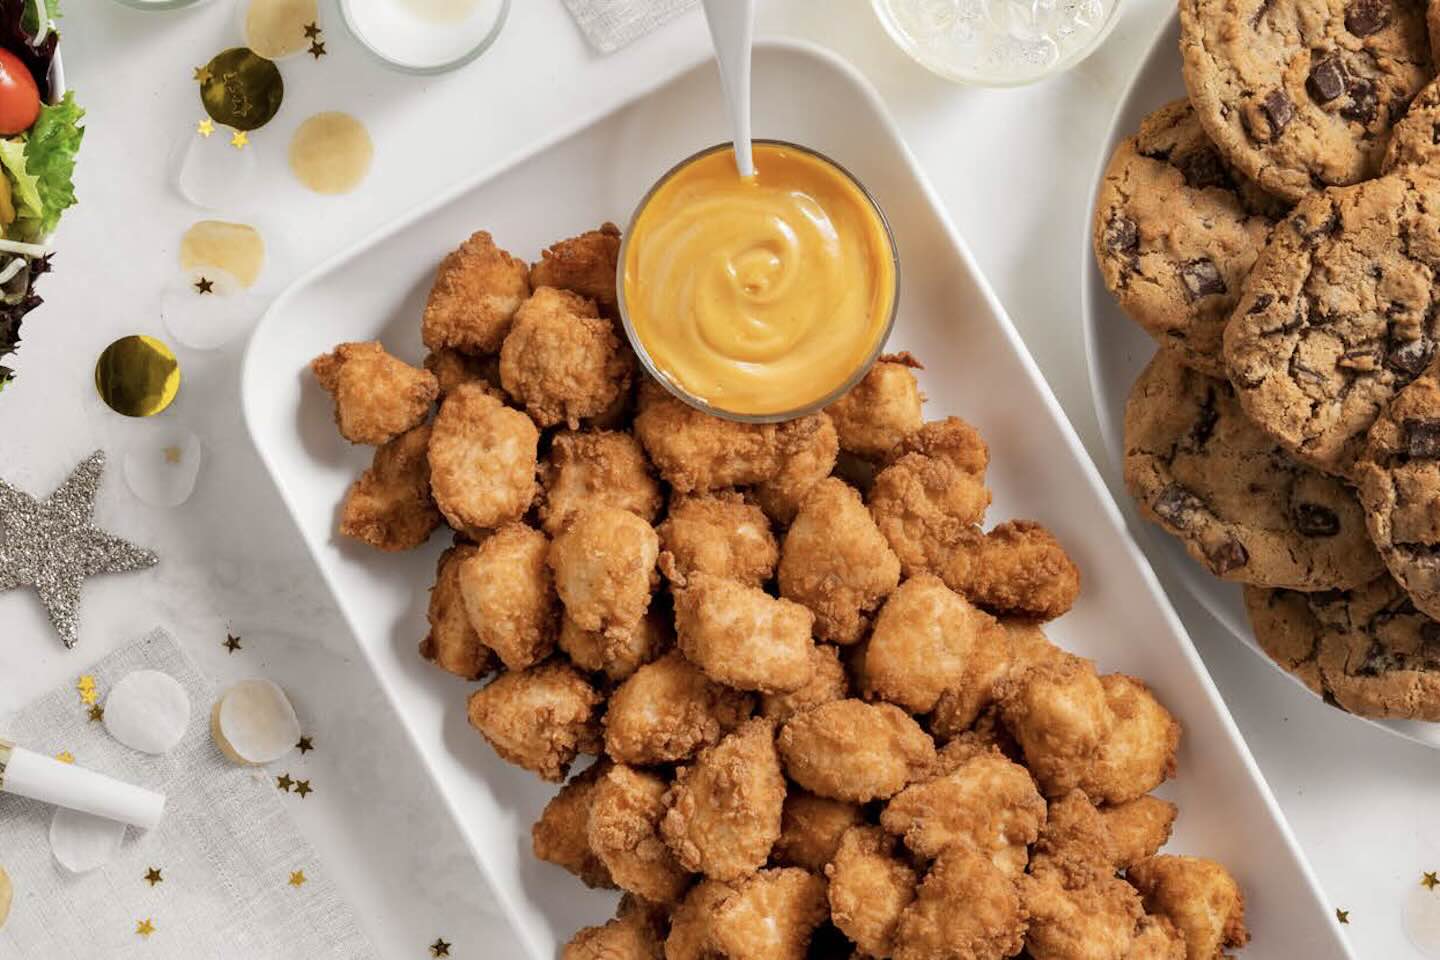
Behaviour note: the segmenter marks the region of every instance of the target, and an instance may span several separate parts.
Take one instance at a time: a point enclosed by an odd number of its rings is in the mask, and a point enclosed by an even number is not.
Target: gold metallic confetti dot
[[[55,759],[63,763],[70,764],[75,764],[75,757],[69,750],[59,752],[55,755]]]
[[[277,786],[281,791],[289,792],[295,781],[287,774],[284,774],[276,778],[277,782]]]
[[[288,882],[290,886],[298,888],[308,881],[302,869],[291,873]]]
[[[208,116],[197,123],[197,132],[202,136],[207,138],[213,134],[215,129],[213,121]]]
[[[296,747],[302,755],[314,749],[312,737],[308,736],[301,736],[297,742]]]
[[[432,957],[436,958],[443,957],[450,957],[449,951],[452,944],[448,943],[441,938],[437,938],[435,942],[429,946],[429,950]]]
[[[313,791],[308,780],[295,780],[295,792],[303,798]]]
[[[146,918],[137,922],[135,933],[140,936],[147,938],[155,932],[155,926],[152,918]]]
[[[92,722],[99,722],[103,720],[104,714],[104,710],[101,705],[95,704],[90,707],[88,711],[88,719]]]
[[[1349,911],[1343,910],[1337,908],[1335,912],[1337,923],[1349,925]]]
[[[275,63],[244,47],[234,47],[217,54],[204,69],[209,72],[207,78],[201,81],[200,96],[207,114],[216,122],[243,131],[254,130],[269,122],[279,110],[284,94],[283,80]]]
[[[326,54],[325,43],[317,40],[312,42],[307,51],[317,60]]]
[[[227,638],[222,645],[226,648],[229,653],[233,653],[242,648],[241,638],[239,637],[227,634]]]
[[[149,867],[143,878],[152,888],[159,883],[163,882],[163,876],[160,868]]]
[[[126,416],[145,417],[162,412],[173,402],[180,388],[181,374],[178,360],[166,344],[154,337],[135,335],[116,340],[101,353],[95,368],[96,388],[102,400],[112,409]]]

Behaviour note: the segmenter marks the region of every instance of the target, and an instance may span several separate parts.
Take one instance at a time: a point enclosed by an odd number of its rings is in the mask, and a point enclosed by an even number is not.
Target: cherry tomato
[[[30,128],[38,117],[40,109],[40,101],[38,87],[28,68],[17,56],[8,50],[0,49],[0,135],[11,135],[20,133]]]

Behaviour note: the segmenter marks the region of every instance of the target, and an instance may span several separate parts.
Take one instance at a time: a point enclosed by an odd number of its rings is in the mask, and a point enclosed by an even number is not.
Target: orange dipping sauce
[[[761,418],[803,414],[823,405],[858,379],[879,352],[890,329],[896,299],[897,269],[893,243],[883,216],[864,190],[841,168],[808,150],[784,143],[757,141],[754,145],[755,177],[741,180],[729,144],[698,154],[672,171],[643,202],[627,233],[621,265],[623,311],[637,349],[659,375],[714,411]]]

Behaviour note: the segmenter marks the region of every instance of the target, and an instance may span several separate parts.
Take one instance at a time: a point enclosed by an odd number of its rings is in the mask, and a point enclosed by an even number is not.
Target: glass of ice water
[[[877,16],[894,41],[921,65],[952,81],[990,86],[1014,86],[1029,83],[1073,66],[1094,51],[1117,21],[1120,0],[871,0]]]

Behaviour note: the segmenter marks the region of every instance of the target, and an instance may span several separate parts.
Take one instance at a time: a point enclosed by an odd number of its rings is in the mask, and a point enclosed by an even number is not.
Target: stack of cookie
[[[1094,249],[1101,275],[1122,308],[1160,347],[1132,389],[1125,414],[1125,479],[1145,516],[1174,536],[1215,576],[1241,583],[1257,639],[1275,660],[1327,700],[1359,715],[1440,721],[1440,282],[1440,91],[1423,2],[1393,0],[1180,0],[1182,69],[1189,97],[1156,110],[1116,150],[1105,172],[1094,217]]]

